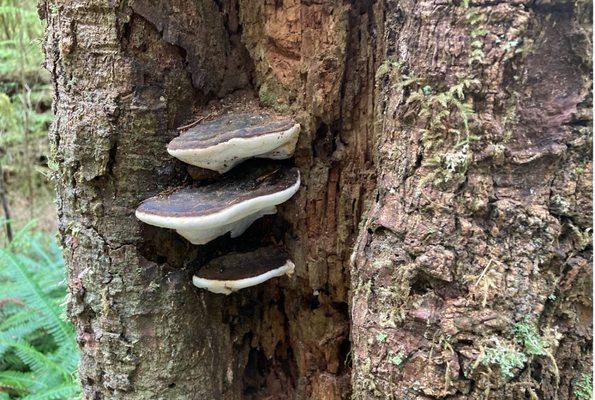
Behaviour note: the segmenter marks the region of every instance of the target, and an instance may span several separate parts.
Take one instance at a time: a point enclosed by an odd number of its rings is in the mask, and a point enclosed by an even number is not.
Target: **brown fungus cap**
[[[171,141],[168,146],[168,152],[173,156],[189,164],[217,171],[222,173],[227,171],[247,158],[256,157],[278,159],[289,158],[293,153],[298,138],[300,127],[292,118],[285,116],[278,116],[265,113],[240,113],[225,115],[217,119],[201,124],[190,129]]]
[[[299,189],[300,181],[299,171],[295,168],[277,165],[252,167],[236,171],[211,184],[182,188],[169,193],[161,194],[144,201],[136,210],[136,217],[146,223],[157,226],[175,229],[194,244],[202,244],[231,231],[233,237],[239,236],[253,221],[264,215],[275,213],[275,206],[286,201]]]
[[[214,259],[203,267],[199,271],[193,278],[193,285],[217,293],[227,294],[243,288],[259,284],[276,276],[293,274],[294,266],[285,250],[277,246],[268,246],[246,253],[233,253]]]

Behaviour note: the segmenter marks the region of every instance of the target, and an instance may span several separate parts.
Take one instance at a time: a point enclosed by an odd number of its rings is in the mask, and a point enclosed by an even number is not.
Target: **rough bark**
[[[354,398],[519,398],[524,393],[569,398],[575,377],[588,369],[591,339],[589,283],[591,247],[584,242],[590,223],[590,91],[587,4],[500,2],[461,4],[439,2],[251,0],[53,1],[39,5],[48,22],[46,41],[47,66],[54,76],[56,118],[51,135],[57,169],[58,210],[71,292],[69,315],[76,325],[82,353],[80,375],[86,398],[133,399],[348,398],[353,388]],[[302,173],[303,189],[274,216],[262,219],[239,239],[220,238],[205,246],[192,246],[174,233],[140,224],[132,214],[141,199],[208,174],[191,170],[167,155],[165,147],[181,125],[228,108],[254,107],[256,103],[295,115],[304,128],[293,161]],[[295,278],[278,280],[226,297],[197,290],[189,283],[193,271],[208,259],[232,250],[283,241],[296,265]],[[549,357],[533,356],[506,386],[498,376],[498,369],[474,363],[494,337],[517,348],[510,326],[526,318],[540,327],[558,364],[559,383]],[[437,97],[459,85],[468,103],[469,135],[453,98]],[[468,146],[457,142],[470,135]]]
[[[87,398],[233,398],[252,397],[345,398],[349,392],[348,260],[369,184],[371,126],[374,61],[372,10],[362,4],[330,3],[191,2],[163,2],[56,1],[39,7],[48,22],[46,45],[47,65],[55,78],[55,120],[51,137],[59,167],[57,178],[60,230],[68,266],[71,295],[69,314],[76,325],[83,354],[80,375]],[[141,199],[190,180],[183,164],[168,157],[164,145],[177,134],[175,128],[200,116],[247,102],[257,93],[261,105],[295,114],[304,127],[294,162],[302,171],[303,190],[276,217],[263,219],[240,239],[221,238],[206,246],[192,246],[172,232],[141,225],[132,214]],[[245,245],[285,241],[297,266],[294,280],[277,281],[226,298],[197,290],[189,282],[194,269],[209,258]]]
[[[574,387],[581,374],[591,374],[592,318],[592,249],[590,241],[592,176],[591,65],[591,4],[587,2],[473,2],[468,5],[436,1],[387,1],[384,6],[383,59],[377,73],[376,200],[360,233],[352,269],[352,341],[354,398],[561,399],[574,398]],[[505,348],[523,353],[529,359],[504,379],[502,373],[504,361],[486,362],[486,353]],[[548,355],[540,355],[523,344],[519,328],[535,327]],[[465,118],[468,118],[470,139],[466,140]]]

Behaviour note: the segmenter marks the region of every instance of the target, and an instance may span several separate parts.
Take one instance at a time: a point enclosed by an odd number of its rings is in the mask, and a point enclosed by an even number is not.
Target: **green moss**
[[[271,106],[275,103],[275,99],[272,93],[268,90],[268,85],[264,84],[260,87],[259,94],[259,98],[261,103],[266,106]]]
[[[386,342],[388,335],[385,333],[378,333],[376,336],[376,340],[381,343],[382,343]]]
[[[470,144],[480,138],[471,133],[470,125],[475,116],[475,112],[472,100],[468,98],[467,92],[481,85],[477,79],[463,79],[458,83],[442,91],[438,90],[416,78],[403,77],[403,82],[398,86],[414,88],[405,102],[413,107],[418,107],[417,118],[422,120],[425,125],[421,130],[423,144],[426,151],[424,166],[435,168],[428,179],[436,186],[464,177],[472,160],[472,154]],[[441,148],[445,143],[450,143],[450,148]],[[433,155],[428,153],[435,150],[440,150]]]
[[[574,388],[574,394],[578,400],[592,400],[593,396],[592,378],[591,374],[583,374],[578,382],[575,383]]]
[[[475,365],[476,366],[480,364],[487,367],[496,366],[499,368],[502,378],[507,379],[513,378],[514,376],[513,370],[517,368],[521,368],[527,360],[527,356],[523,353],[510,346],[505,345],[501,343],[494,337],[495,346],[484,349],[478,358]]]
[[[386,76],[395,71],[399,71],[401,65],[397,61],[389,59],[387,59],[379,66],[376,72],[375,77],[377,80],[382,78]]]
[[[568,225],[572,231],[576,238],[577,246],[580,250],[583,250],[592,243],[592,233],[593,231],[591,227],[585,228],[587,229],[582,229],[576,226],[570,222],[568,222]]]
[[[404,358],[404,354],[401,350],[395,354],[393,351],[389,351],[388,356],[388,362],[394,365],[399,366],[403,363],[405,356]]]
[[[523,344],[525,353],[529,355],[546,355],[545,345],[543,340],[537,331],[537,329],[534,325],[524,322],[522,323],[518,323],[514,325],[513,330],[515,338],[521,343]]]
[[[377,70],[375,75],[376,79],[380,79],[387,75],[389,73],[390,69],[389,63],[385,61],[385,62],[380,65]]]
[[[277,93],[272,87],[265,83],[260,87],[259,92],[259,100],[264,106],[271,107],[279,112],[284,112],[289,109],[289,105],[285,101],[281,100],[279,95]]]

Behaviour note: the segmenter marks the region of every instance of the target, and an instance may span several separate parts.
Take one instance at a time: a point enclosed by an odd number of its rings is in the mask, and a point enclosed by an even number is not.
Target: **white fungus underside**
[[[231,293],[244,288],[254,286],[264,282],[272,278],[284,275],[292,276],[295,266],[292,261],[288,260],[285,264],[279,268],[268,271],[266,273],[249,278],[234,280],[230,280],[226,281],[222,280],[212,280],[193,276],[193,284],[199,288],[205,289],[211,292],[229,295]]]
[[[178,229],[175,231],[185,238],[193,244],[205,244],[216,238],[229,232],[231,237],[234,238],[239,236],[255,221],[265,215],[271,215],[276,213],[276,207],[272,206],[261,210],[237,221],[217,227],[209,229],[196,228]]]
[[[201,149],[167,149],[168,153],[186,163],[206,169],[214,170],[220,173],[227,172],[236,165],[247,159],[252,157],[278,159],[283,159],[291,157],[293,153],[298,139],[300,128],[300,124],[296,124],[287,130],[254,137],[242,138],[233,138],[229,140],[207,148]]]
[[[283,203],[293,196],[298,191],[300,184],[299,174],[296,183],[283,191],[253,198],[231,206],[215,213],[207,215],[190,217],[169,217],[136,211],[136,217],[147,224],[175,230],[193,244],[204,244],[228,232],[232,232],[232,238],[240,235],[256,220],[265,215],[276,213],[276,205]]]

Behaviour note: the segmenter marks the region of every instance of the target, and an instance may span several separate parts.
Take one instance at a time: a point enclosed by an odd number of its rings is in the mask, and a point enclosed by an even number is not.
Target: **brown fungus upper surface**
[[[281,192],[295,185],[299,180],[299,173],[297,168],[276,165],[239,170],[213,183],[205,185],[196,185],[177,189],[173,192],[161,194],[146,200],[138,207],[137,211],[148,214],[177,218],[204,216],[215,213],[245,201],[263,196]]]
[[[276,159],[284,159],[292,156],[299,135],[300,127],[291,117],[274,115],[266,113],[231,113],[191,128],[170,142],[168,146],[168,152],[173,156],[191,165],[213,170],[223,173],[227,171],[244,160],[252,157]]]
[[[286,131],[297,123],[290,117],[284,116],[277,116],[265,114],[241,113],[239,114],[229,114],[216,119],[196,126],[186,131],[178,137],[173,139],[168,145],[168,149],[173,150],[204,149],[230,140],[234,138],[252,138],[271,134]]]
[[[188,187],[161,194],[144,201],[136,210],[137,219],[149,224],[175,230],[194,244],[203,244],[228,232],[234,237],[239,236],[257,219],[265,215],[276,213],[276,206],[288,200],[300,189],[300,175],[298,169],[280,165],[268,165],[266,166],[252,166],[234,171],[213,183]]]
[[[213,259],[196,273],[196,277],[212,280],[230,281],[251,278],[282,267],[286,264],[289,259],[289,255],[283,248],[276,246],[267,246],[248,253],[233,253]]]
[[[295,266],[285,250],[277,246],[270,246],[246,253],[233,253],[214,259],[203,267],[199,271],[193,278],[193,284],[198,287],[215,293],[228,294],[244,288],[260,284],[270,279],[284,275],[292,276]]]

